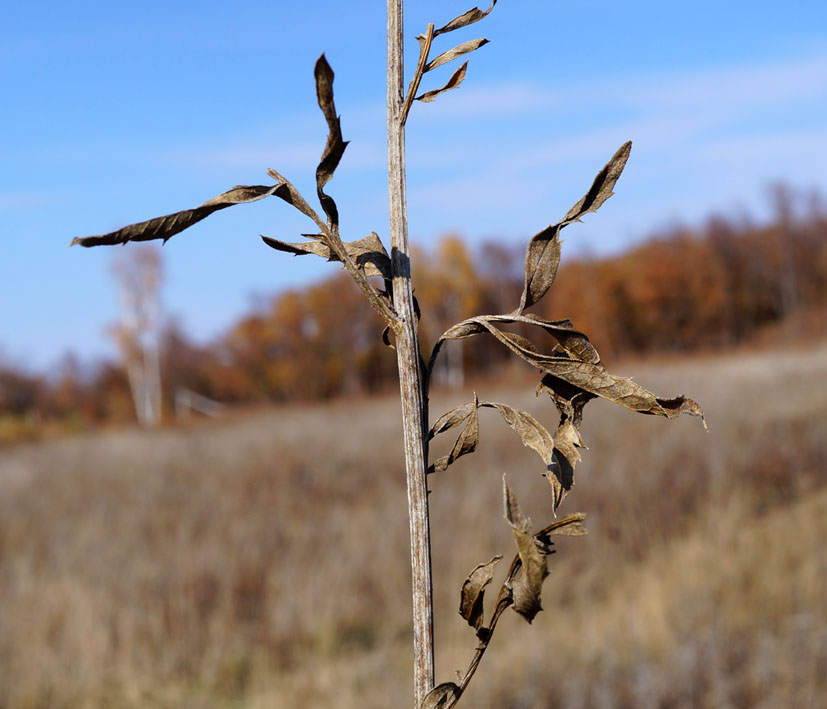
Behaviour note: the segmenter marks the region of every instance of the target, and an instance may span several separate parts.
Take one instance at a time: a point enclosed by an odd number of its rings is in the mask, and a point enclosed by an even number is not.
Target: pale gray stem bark
[[[388,38],[387,110],[390,228],[393,270],[393,296],[394,308],[400,320],[395,330],[395,344],[397,352],[403,420],[411,543],[414,641],[414,690],[415,706],[419,707],[434,684],[433,617],[429,519],[426,473],[427,467],[426,455],[423,387],[412,289],[408,241],[406,201],[403,59],[403,0],[387,0]]]

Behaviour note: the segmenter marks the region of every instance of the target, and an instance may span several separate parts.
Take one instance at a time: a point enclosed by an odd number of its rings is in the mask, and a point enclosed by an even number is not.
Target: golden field
[[[155,431],[121,430],[0,449],[0,707],[408,707],[411,693],[408,529],[398,401],[380,398],[277,409]],[[707,411],[708,434],[697,419],[660,420],[597,401],[586,406],[583,433],[588,447],[560,513],[587,512],[589,536],[559,541],[543,595],[544,610],[531,626],[508,610],[461,706],[472,708],[617,707],[827,707],[827,344],[610,366],[664,396],[687,393]],[[457,615],[459,588],[470,569],[498,553],[513,556],[513,540],[501,513],[503,472],[537,529],[551,520],[551,498],[537,458],[492,411],[482,412],[481,449],[431,479],[438,681],[449,681],[472,658],[474,633]],[[527,408],[552,430],[557,422],[553,404],[512,380],[478,384],[479,397]],[[432,403],[432,417],[471,398],[472,392],[440,392]]]

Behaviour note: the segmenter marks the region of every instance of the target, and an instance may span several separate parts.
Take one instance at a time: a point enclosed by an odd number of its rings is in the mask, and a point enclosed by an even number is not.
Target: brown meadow
[[[160,431],[122,430],[5,449],[0,463],[0,707],[177,707],[408,706],[410,693],[409,553],[398,403],[389,397],[280,409]],[[585,450],[573,496],[564,501],[559,514],[586,511],[589,537],[559,541],[534,630],[508,612],[465,702],[473,707],[806,707],[827,705],[827,387],[827,344],[799,348],[612,366],[616,372],[635,371],[639,384],[666,393],[689,391],[705,406],[710,433],[696,420],[651,420],[596,402],[583,426]],[[471,568],[497,554],[514,555],[510,528],[501,518],[503,471],[533,520],[551,517],[548,483],[539,476],[534,455],[492,411],[481,412],[482,451],[430,477],[439,677],[467,665],[474,632],[457,616],[458,589]],[[554,405],[510,385],[489,382],[478,386],[479,396],[524,407],[548,426],[557,422]],[[432,409],[440,412],[472,397],[471,391],[437,393]]]

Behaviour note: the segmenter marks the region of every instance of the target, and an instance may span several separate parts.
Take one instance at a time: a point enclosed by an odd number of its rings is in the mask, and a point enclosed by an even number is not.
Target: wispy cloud
[[[474,215],[476,205],[484,203],[487,223],[520,225],[556,215],[547,213],[549,196],[560,192],[580,196],[566,186],[590,179],[612,153],[627,138],[635,141],[630,167],[623,183],[626,204],[615,212],[635,221],[637,230],[679,216],[687,218],[733,203],[752,203],[770,180],[818,182],[827,189],[822,163],[827,150],[827,128],[822,117],[827,114],[827,52],[798,59],[679,72],[649,72],[635,76],[605,78],[588,86],[552,87],[522,83],[481,88],[455,101],[446,117],[445,107],[434,111],[428,125],[437,142],[409,161],[416,170],[444,152],[464,166],[436,182],[419,183],[412,179],[411,205],[428,208],[434,222],[444,218],[455,221],[461,205],[465,205],[469,231],[486,232],[482,218]],[[461,114],[473,139],[448,142],[434,131],[440,117],[452,121]],[[539,211],[530,206],[536,201],[544,208]]]

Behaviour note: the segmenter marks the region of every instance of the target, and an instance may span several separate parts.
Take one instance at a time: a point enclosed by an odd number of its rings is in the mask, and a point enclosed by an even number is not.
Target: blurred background
[[[323,51],[336,73],[336,102],[348,148],[328,191],[337,201],[345,240],[377,232],[388,245],[384,140],[384,5],[370,2],[252,5],[142,3],[140,8],[93,2],[14,7],[0,29],[3,94],[0,190],[0,678],[0,706],[406,706],[410,696],[409,559],[394,354],[382,344],[380,322],[336,265],[270,251],[257,235],[298,242],[309,225],[279,200],[267,200],[219,212],[160,247],[67,248],[70,239],[195,206],[237,184],[268,184],[272,166],[310,196],[327,129],[315,101],[311,67]],[[611,201],[567,230],[558,282],[534,311],[552,320],[567,317],[588,334],[609,369],[666,396],[686,393],[705,407],[710,432],[695,420],[661,421],[596,401],[587,407],[577,484],[559,511],[588,513],[589,537],[561,542],[544,589],[544,610],[529,629],[514,613],[505,617],[464,702],[475,707],[619,706],[806,707],[827,704],[827,359],[827,12],[823,3],[700,3],[654,10],[649,3],[500,2],[485,21],[439,39],[436,52],[481,35],[492,41],[472,55],[463,87],[413,108],[408,128],[408,199],[423,347],[465,316],[513,311],[522,289],[524,248],[533,234],[564,216],[619,145],[632,138],[632,155]],[[456,612],[460,585],[473,566],[514,549],[500,506],[503,471],[538,527],[553,517],[540,464],[501,421],[483,415],[481,450],[431,478],[439,682],[466,667],[476,642]],[[494,341],[478,338],[445,346],[431,416],[478,396],[526,408],[553,431],[557,410],[532,394],[538,378]],[[413,36],[470,8],[454,1],[410,4],[406,17],[409,69],[417,58]],[[422,84],[426,91],[447,81],[451,66]]]

